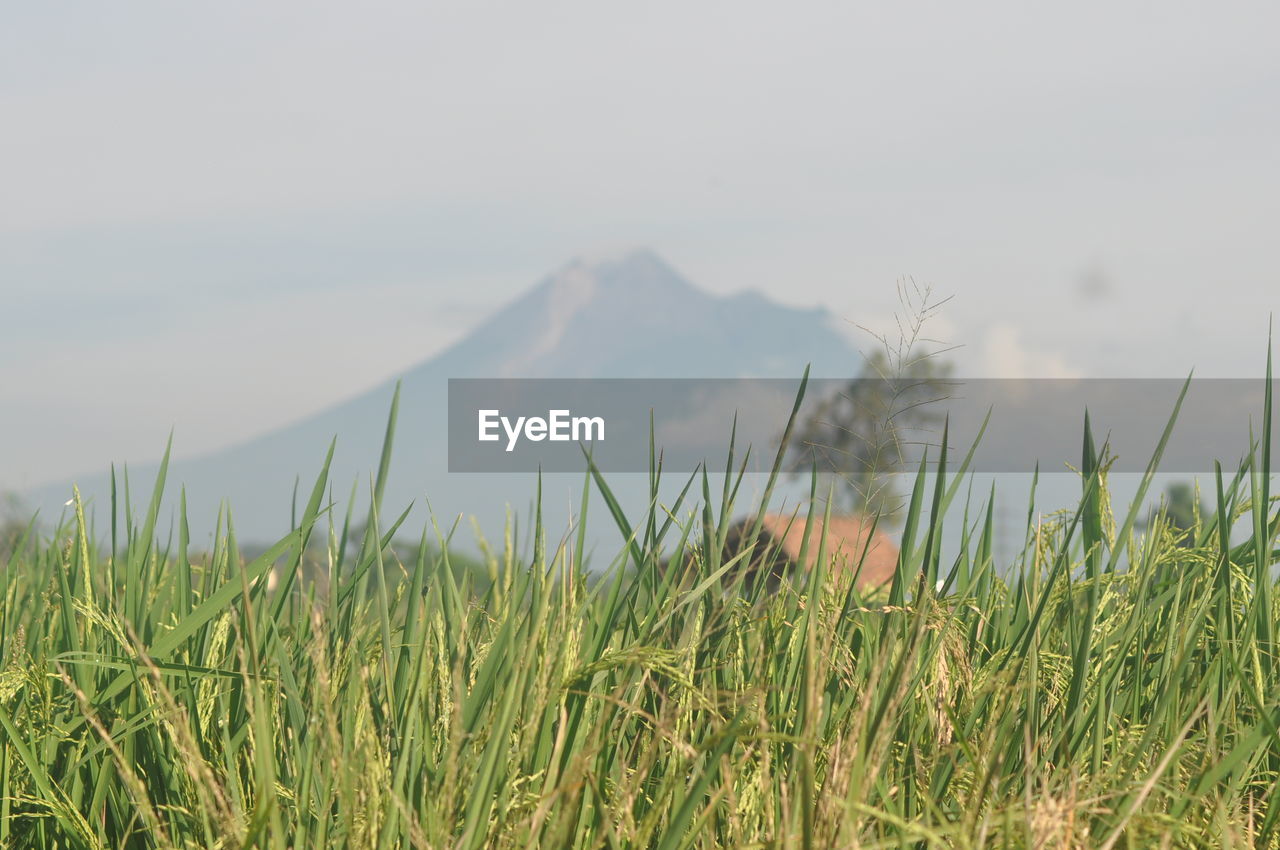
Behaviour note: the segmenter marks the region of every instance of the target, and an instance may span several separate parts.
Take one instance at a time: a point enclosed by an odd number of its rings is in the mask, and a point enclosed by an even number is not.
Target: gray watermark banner
[[[1054,472],[1080,466],[1086,410],[1098,448],[1106,442],[1116,472],[1144,472],[1174,410],[1185,381],[1172,379],[961,379],[933,378],[810,380],[785,454],[787,467],[851,474],[890,472],[938,461],[945,422],[950,470],[974,447],[970,471],[1003,473]],[[448,389],[448,467],[450,472],[580,472],[586,468],[585,450],[603,472],[647,472],[653,447],[666,471],[724,470],[732,433],[736,449],[735,469],[746,459],[747,472],[771,469],[801,384],[799,380],[761,379],[450,379]],[[1217,460],[1229,471],[1262,439],[1265,381],[1256,379],[1192,379],[1159,467],[1165,473],[1211,473]]]

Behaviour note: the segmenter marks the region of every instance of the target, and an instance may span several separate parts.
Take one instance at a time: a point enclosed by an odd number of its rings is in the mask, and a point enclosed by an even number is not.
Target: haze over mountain
[[[788,308],[752,291],[722,298],[699,290],[650,250],[636,250],[612,256],[576,259],[549,276],[444,352],[404,371],[395,445],[383,512],[397,515],[409,502],[429,500],[442,525],[460,513],[475,516],[489,539],[500,537],[507,506],[522,513],[534,495],[535,481],[531,475],[468,475],[447,473],[446,406],[449,377],[597,378],[672,377],[798,377],[809,363],[815,375],[836,377],[854,374],[861,359],[826,310]],[[291,425],[230,448],[170,465],[167,490],[170,506],[181,484],[185,488],[193,541],[210,534],[221,500],[229,502],[239,539],[266,541],[287,532],[295,479],[305,495],[334,436],[338,438],[330,479],[336,499],[343,501],[356,481],[359,502],[369,492],[369,476],[376,467],[395,381],[390,381]],[[551,524],[567,520],[567,495],[580,487],[580,476],[548,476],[545,510]],[[110,480],[103,470],[75,479],[84,495],[96,504],[99,523],[106,522]],[[28,494],[46,517],[59,515],[72,488],[69,481]],[[158,465],[133,463],[129,474],[136,504],[150,488]]]
[[[447,377],[597,378],[602,377],[787,377],[799,374],[807,362],[822,363],[842,372],[857,360],[831,315],[822,309],[802,310],[782,306],[753,291],[722,298],[699,290],[651,250],[639,249],[612,256],[576,259],[535,285],[528,293],[502,309],[462,341],[404,374],[405,385],[442,373]]]

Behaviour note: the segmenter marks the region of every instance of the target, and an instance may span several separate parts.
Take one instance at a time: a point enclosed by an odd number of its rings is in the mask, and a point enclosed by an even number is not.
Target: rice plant
[[[365,518],[333,515],[327,458],[290,533],[253,559],[242,558],[231,510],[224,511],[208,552],[191,548],[184,506],[172,535],[159,529],[163,466],[146,510],[132,510],[120,487],[105,534],[96,535],[77,493],[72,520],[48,535],[31,526],[10,548],[0,581],[0,846],[18,848],[683,848],[1280,846],[1274,805],[1280,768],[1280,674],[1277,670],[1276,540],[1280,522],[1269,487],[1269,435],[1233,470],[1215,472],[1211,511],[1183,530],[1158,519],[1139,534],[1135,526],[1169,432],[1153,436],[1150,470],[1131,505],[1112,506],[1107,485],[1108,455],[1085,423],[1076,509],[1041,517],[1031,495],[1024,548],[1012,564],[993,561],[995,493],[960,502],[967,465],[944,455],[915,476],[893,585],[865,594],[826,558],[773,593],[734,578],[751,549],[722,558],[724,535],[736,513],[742,468],[730,447],[724,487],[714,493],[705,470],[690,477],[674,504],[660,504],[656,459],[649,510],[628,516],[594,468],[584,478],[582,507],[573,530],[536,527],[527,546],[509,536],[486,553],[487,583],[453,567],[450,530],[429,521],[406,549],[407,515],[383,512],[392,426]],[[616,524],[627,541],[609,565],[583,563],[586,522]],[[603,493],[611,516],[585,516],[590,489]],[[943,552],[943,526],[962,523],[958,552]],[[683,571],[660,568],[675,550],[692,552]],[[319,550],[324,575],[301,568]]]

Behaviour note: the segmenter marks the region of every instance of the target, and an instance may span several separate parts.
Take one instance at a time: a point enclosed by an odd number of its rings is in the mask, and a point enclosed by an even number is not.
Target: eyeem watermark
[[[547,417],[531,416],[520,416],[513,419],[502,415],[499,409],[480,409],[478,413],[478,440],[482,442],[499,441],[504,433],[506,438],[505,452],[513,452],[522,437],[533,442],[548,440],[555,442],[582,442],[603,441],[605,437],[605,419],[599,416],[575,416],[567,409],[549,409]]]
[[[448,379],[448,468],[451,473],[582,472],[587,460],[603,473],[645,473],[657,463],[667,472],[724,469],[731,434],[735,444],[735,463],[747,464],[747,472],[770,472],[783,433],[792,434],[786,450],[793,465],[817,464],[819,470],[861,475],[868,468],[863,447],[885,445],[885,421],[893,422],[892,437],[902,453],[901,467],[913,470],[918,461],[938,462],[944,432],[947,439],[947,473],[966,460],[969,471],[1021,473],[1063,471],[1079,466],[1084,412],[1088,410],[1095,440],[1116,459],[1110,471],[1144,473],[1175,408],[1179,411],[1160,459],[1160,471],[1168,473],[1211,473],[1217,460],[1231,464],[1256,441],[1265,406],[1266,381],[1257,379],[1083,379],[948,379],[911,409],[920,421],[909,423],[899,416],[885,420],[886,404],[901,404],[903,387],[888,379],[809,379],[792,431],[787,431],[799,390],[799,380],[703,379],[500,379]],[[1273,443],[1280,444],[1280,417],[1271,418]],[[1280,381],[1274,382],[1271,396],[1280,398]]]

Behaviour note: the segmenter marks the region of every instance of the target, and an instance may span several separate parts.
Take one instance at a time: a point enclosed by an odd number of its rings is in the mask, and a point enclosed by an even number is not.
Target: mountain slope
[[[446,380],[459,377],[797,377],[810,362],[816,375],[851,375],[859,359],[826,311],[786,308],[752,292],[723,298],[697,289],[650,250],[597,261],[576,260],[546,278],[450,348],[404,373],[394,456],[385,504],[387,514],[426,496],[443,521],[461,513],[476,516],[488,537],[500,535],[507,504],[523,509],[535,491],[529,475],[466,475],[446,473]],[[331,478],[335,498],[344,501],[354,481],[359,498],[368,493],[370,472],[375,469],[394,386],[391,381],[306,419],[237,446],[173,464],[169,477],[171,494],[185,484],[194,541],[209,534],[221,500],[227,499],[241,540],[276,538],[288,530],[291,491],[298,476],[305,493],[333,436],[339,437]],[[67,483],[31,494],[46,516],[59,514],[71,488]],[[107,478],[101,473],[78,482],[97,504],[100,521],[106,521]],[[151,484],[156,468],[148,465],[130,472],[134,492]],[[547,508],[569,503],[550,485]],[[577,476],[555,476],[551,483],[580,488]],[[551,522],[567,520],[567,511],[553,512]]]

